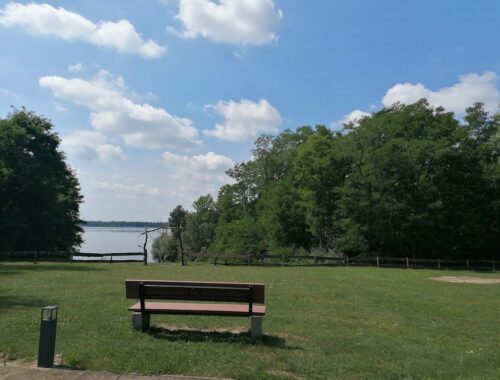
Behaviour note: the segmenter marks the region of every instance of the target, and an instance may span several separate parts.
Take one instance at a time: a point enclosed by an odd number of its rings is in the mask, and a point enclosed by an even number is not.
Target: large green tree
[[[0,119],[0,250],[72,250],[82,243],[79,213],[79,206],[82,200],[78,181],[74,173],[66,163],[64,155],[59,148],[60,140],[53,130],[54,126],[51,121],[32,112],[23,110],[15,110],[4,119]]]
[[[445,112],[442,108],[434,108],[423,100],[411,105],[396,104],[362,120],[357,126],[351,126],[345,144],[350,156],[351,168],[344,186],[339,188],[340,202],[336,217],[341,228],[337,244],[342,251],[350,254],[375,253],[382,255],[421,257],[461,257],[473,255],[486,255],[485,246],[489,239],[492,214],[488,211],[495,197],[485,176],[478,150],[490,135],[477,125],[461,125],[452,113]],[[476,117],[481,108],[468,110],[466,120],[472,118],[480,124]]]
[[[216,223],[217,223],[218,215],[215,202],[210,194],[198,198],[193,204],[193,212],[188,213],[186,217],[186,227],[185,238],[186,244],[191,253],[197,253],[208,250],[214,239]]]
[[[184,246],[183,239],[185,232],[186,224],[187,212],[181,205],[177,205],[171,212],[168,221],[168,225],[172,232],[172,235],[175,239],[178,244],[181,262],[183,266],[186,264]]]

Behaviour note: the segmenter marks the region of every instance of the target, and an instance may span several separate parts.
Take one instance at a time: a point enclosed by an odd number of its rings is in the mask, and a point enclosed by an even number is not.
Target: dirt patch
[[[443,282],[458,283],[481,284],[495,284],[500,283],[500,278],[490,278],[480,277],[460,276],[442,276],[438,277],[431,278],[431,279]]]
[[[183,325],[176,325],[176,326],[164,324],[165,323],[154,324],[155,327],[171,332],[184,332],[203,333],[210,334],[208,333],[229,334],[235,334],[235,335],[248,333],[248,329],[238,327],[228,328],[214,328],[208,329],[194,328]]]

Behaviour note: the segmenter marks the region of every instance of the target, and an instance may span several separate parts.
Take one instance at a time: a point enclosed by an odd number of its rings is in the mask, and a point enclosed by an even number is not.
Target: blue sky
[[[7,115],[11,105],[37,111],[53,120],[70,164],[77,172],[85,199],[81,212],[84,219],[166,220],[170,210],[178,203],[188,206],[200,195],[210,192],[215,195],[219,186],[228,181],[223,172],[235,162],[249,159],[253,140],[259,133],[273,133],[307,124],[324,124],[336,129],[344,121],[358,117],[396,101],[411,102],[423,97],[460,115],[473,101],[483,101],[492,112],[500,102],[500,22],[500,2],[495,0],[463,1],[396,1],[201,0],[87,1],[0,2],[0,115]]]

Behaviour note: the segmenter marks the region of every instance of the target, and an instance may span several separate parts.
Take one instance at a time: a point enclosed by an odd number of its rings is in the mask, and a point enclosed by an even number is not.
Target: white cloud
[[[50,36],[68,41],[81,40],[102,47],[113,48],[122,53],[136,54],[146,59],[158,58],[165,53],[166,48],[151,40],[144,40],[129,21],[124,19],[116,21],[100,21],[95,23],[79,14],[67,10],[61,7],[55,8],[48,4],[41,4],[33,3],[25,4],[10,2],[0,12],[0,24],[8,28],[17,27],[34,36]]]
[[[258,102],[254,102],[243,98],[240,102],[230,101],[220,101],[214,105],[205,106],[205,108],[213,110],[225,119],[224,123],[215,125],[214,129],[210,130],[205,130],[204,134],[208,136],[213,136],[221,139],[233,141],[239,141],[254,138],[263,133],[273,133],[278,130],[278,126],[283,122],[280,114],[266,99],[262,99]]]
[[[83,70],[83,65],[80,63],[76,63],[78,64],[68,65],[68,71],[75,73],[79,72]]]
[[[103,190],[111,193],[114,197],[121,199],[135,198],[144,199],[144,197],[152,197],[156,198],[162,195],[160,188],[156,187],[147,186],[141,183],[125,183],[113,182],[115,183],[100,181],[94,181],[94,184],[97,189]]]
[[[422,84],[403,83],[397,84],[388,90],[382,100],[383,106],[389,106],[396,102],[407,104],[413,103],[422,98],[426,98],[432,106],[442,106],[448,111],[452,111],[458,114],[464,113],[467,107],[471,106],[474,102],[483,102],[487,110],[492,111],[496,110],[500,101],[500,91],[497,86],[498,78],[497,74],[488,70],[482,74],[474,73],[460,76],[458,83],[434,91],[427,88]]]
[[[362,118],[370,115],[370,113],[357,109],[344,116],[344,118],[333,123],[336,126],[346,124],[352,122],[356,123],[362,119]]]
[[[171,27],[166,29],[184,38],[193,38],[201,36],[215,42],[240,45],[258,45],[267,44],[277,40],[277,36],[274,29],[283,17],[282,11],[276,8],[273,0],[221,0],[217,1],[205,0],[179,0],[179,13],[175,16],[183,25],[183,31],[177,31]]]
[[[6,89],[0,88],[0,95],[16,98],[20,98],[21,96],[18,94],[10,90]]]
[[[110,144],[107,138],[102,133],[94,131],[76,130],[69,135],[62,138],[61,148],[70,155],[74,155],[87,160],[93,160],[95,159],[106,160],[114,158],[119,158],[124,159],[125,155],[120,147],[115,145]]]
[[[166,151],[162,156],[165,165],[171,169],[171,178],[175,179],[176,188],[170,195],[183,198],[189,201],[193,200],[202,193],[210,193],[215,196],[220,186],[232,181],[225,173],[226,170],[233,166],[234,162],[228,157],[210,152],[201,155],[187,156],[177,155]]]
[[[223,182],[227,180],[228,177],[223,173],[235,163],[230,158],[225,156],[216,154],[213,152],[209,152],[205,154],[189,156],[178,155],[166,151],[162,156],[165,165],[172,168],[174,171],[174,177],[179,178],[188,178],[202,182]]]
[[[68,109],[57,102],[53,102],[54,108],[59,112],[64,113],[62,112],[67,112],[68,110]]]
[[[495,72],[487,71],[482,74],[473,73],[460,76],[458,82],[448,87],[444,87],[435,91],[429,89],[420,83],[413,84],[408,82],[396,84],[387,91],[382,100],[383,106],[388,107],[397,102],[404,104],[411,104],[423,98],[427,99],[430,104],[435,107],[442,106],[446,111],[453,112],[458,115],[463,115],[467,108],[478,102],[484,103],[487,111],[492,112],[497,112],[500,102],[500,90],[498,86],[498,76]],[[354,110],[341,120],[332,123],[332,127],[370,115],[369,113],[361,110]],[[375,111],[376,105],[371,105],[370,110]]]
[[[191,120],[171,115],[165,109],[152,106],[146,103],[140,104],[133,101],[124,94],[126,87],[123,77],[112,77],[106,70],[101,70],[97,76],[90,80],[86,80],[79,78],[66,78],[58,76],[44,76],[39,79],[40,86],[51,90],[56,97],[89,109],[91,124],[97,131],[113,137],[118,135],[122,137],[126,145],[151,149],[168,147],[181,148],[191,147],[199,144],[198,138],[198,131],[192,125]]]

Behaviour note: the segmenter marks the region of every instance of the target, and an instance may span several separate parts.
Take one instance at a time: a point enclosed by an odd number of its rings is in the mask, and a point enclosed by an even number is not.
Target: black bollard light
[[[49,368],[53,366],[54,360],[55,346],[57,322],[58,306],[47,306],[42,308],[41,321],[40,334],[38,358],[38,367],[42,367]]]

